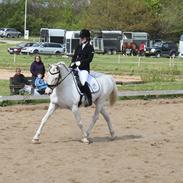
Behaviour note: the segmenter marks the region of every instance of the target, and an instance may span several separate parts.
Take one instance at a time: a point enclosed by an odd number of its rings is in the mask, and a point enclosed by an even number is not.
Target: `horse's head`
[[[60,79],[61,81],[61,76],[60,69],[59,65],[55,64],[52,65],[51,66],[50,64],[49,69],[47,73],[47,81],[48,87],[45,92],[45,93],[50,94],[51,94],[54,88],[59,85]]]

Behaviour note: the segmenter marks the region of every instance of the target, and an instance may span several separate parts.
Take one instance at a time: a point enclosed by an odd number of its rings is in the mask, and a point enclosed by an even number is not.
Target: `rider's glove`
[[[76,61],[75,63],[77,67],[80,66],[81,62],[80,61]]]
[[[76,67],[76,66],[75,62],[72,62],[69,67],[72,69],[75,69]]]

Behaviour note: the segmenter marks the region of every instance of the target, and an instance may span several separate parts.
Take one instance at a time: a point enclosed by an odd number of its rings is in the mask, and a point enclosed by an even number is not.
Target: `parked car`
[[[25,42],[18,44],[16,46],[8,48],[8,52],[11,54],[17,53],[15,54],[20,54],[22,49],[33,45],[35,43],[28,42],[30,43],[23,43]]]
[[[39,49],[39,47],[41,43],[34,43],[34,44],[24,47],[21,49],[21,53],[24,54],[30,54],[30,51],[34,49]]]
[[[0,37],[4,37],[2,36],[3,34],[4,28],[0,28]]]
[[[178,48],[176,44],[177,43],[171,42],[173,41],[170,41],[166,42],[159,42],[155,43],[153,47],[149,48],[146,48],[146,50],[145,55],[147,56],[151,56],[162,57],[160,56],[169,57],[174,57],[178,55]]]
[[[0,36],[3,37],[8,37],[6,38],[13,37],[17,37],[17,38],[22,36],[22,33],[13,28],[3,28],[2,27]]]
[[[58,43],[51,43],[46,42],[42,43],[39,43],[41,44],[33,45],[34,46],[30,47],[29,52],[31,54],[38,54],[36,53],[43,54],[54,54],[59,55],[64,53],[64,46],[62,44]]]

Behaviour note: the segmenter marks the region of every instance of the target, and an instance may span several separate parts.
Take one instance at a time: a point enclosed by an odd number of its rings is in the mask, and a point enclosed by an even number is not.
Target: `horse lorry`
[[[40,42],[48,42],[59,43],[64,44],[65,42],[65,38],[66,30],[62,29],[53,29],[45,28],[41,28],[40,31]]]
[[[79,39],[80,31],[66,31],[65,38],[65,54],[69,56],[72,56],[73,55],[75,50],[79,44],[80,38]]]
[[[110,31],[106,30],[104,30],[100,31],[92,32],[92,39],[91,41],[93,45],[94,49],[96,53],[102,53],[115,54],[122,51],[123,40],[123,36],[122,31],[114,30]]]
[[[123,51],[122,49],[123,54],[132,55],[137,55],[139,50],[140,44],[143,42],[145,45],[145,47],[149,47],[150,42],[149,35],[147,32],[123,32]]]

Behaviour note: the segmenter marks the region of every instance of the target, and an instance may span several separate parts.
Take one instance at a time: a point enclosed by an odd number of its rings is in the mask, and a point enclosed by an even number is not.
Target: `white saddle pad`
[[[89,74],[88,77],[87,81],[89,85],[91,93],[95,93],[99,91],[100,87],[96,79],[96,78]]]

